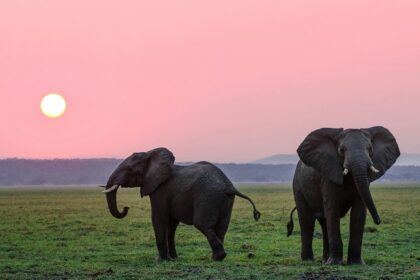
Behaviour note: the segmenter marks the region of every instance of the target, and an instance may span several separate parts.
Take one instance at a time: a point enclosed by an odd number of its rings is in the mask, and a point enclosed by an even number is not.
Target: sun
[[[63,115],[66,110],[66,102],[64,98],[60,95],[55,93],[51,93],[44,96],[41,101],[40,106],[42,112],[46,117],[53,118],[57,118]]]

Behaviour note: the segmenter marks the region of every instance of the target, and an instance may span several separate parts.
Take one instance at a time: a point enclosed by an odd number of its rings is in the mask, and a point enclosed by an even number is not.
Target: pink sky
[[[183,1],[75,1],[31,1],[4,0],[0,4],[0,157],[55,158],[88,157],[124,157],[135,151],[142,151],[164,145],[173,151],[178,160],[247,161],[277,153],[294,153],[298,145],[309,132],[320,127],[368,127],[382,124],[394,133],[403,152],[420,152],[420,1],[263,1]],[[47,119],[39,110],[40,99],[49,92],[61,93],[67,100],[69,108],[61,119]]]

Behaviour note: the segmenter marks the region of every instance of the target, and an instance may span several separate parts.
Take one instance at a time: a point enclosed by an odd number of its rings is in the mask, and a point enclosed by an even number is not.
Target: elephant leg
[[[158,213],[152,209],[152,221],[157,245],[159,254],[159,259],[162,260],[171,260],[171,258],[169,254],[168,241],[168,233],[169,221],[169,217],[166,216],[162,214]]]
[[[174,259],[178,257],[176,250],[175,241],[175,234],[178,224],[179,226],[179,221],[175,220],[176,219],[171,218],[169,222],[168,233],[168,239],[169,253],[170,257]]]
[[[323,240],[323,260],[325,263],[328,259],[329,255],[329,243],[327,225],[326,220],[322,218],[319,218],[318,220],[322,230]]]
[[[212,257],[213,259],[218,261],[223,260],[226,256],[222,241],[219,238],[216,234],[215,230],[213,229],[209,229],[204,232],[203,232],[207,238],[210,245],[212,249],[213,253]]]
[[[311,211],[307,205],[303,203],[299,203],[297,206],[299,222],[301,231],[301,246],[302,244],[301,253],[301,259],[304,261],[310,261],[314,260],[313,253],[312,243],[315,224],[315,218]]]
[[[208,228],[202,227],[199,225],[195,225],[197,229],[201,231],[206,237],[212,250],[212,256],[213,260],[223,260],[226,256],[222,241],[219,238],[216,234],[215,229],[213,228]]]
[[[212,249],[212,256],[213,260],[223,260],[226,256],[222,241],[219,238],[216,233],[216,227],[218,219],[218,212],[217,215],[212,211],[197,211],[194,220],[194,226],[203,233],[206,237]]]
[[[224,238],[229,226],[230,222],[233,205],[234,201],[234,196],[232,199],[228,200],[222,209],[221,220],[217,223],[216,228],[216,234],[222,243],[224,243]]]
[[[347,264],[364,264],[363,260],[361,256],[361,252],[362,242],[365,224],[366,218],[366,208],[363,202],[359,199],[352,207],[351,211],[350,224],[350,235],[348,253],[348,259]]]
[[[326,264],[343,264],[343,246],[341,237],[340,226],[340,220],[339,211],[336,209],[329,209],[326,213],[326,219],[328,236],[329,246],[329,256]]]
[[[222,243],[223,245],[224,241],[224,238],[229,226],[229,221],[225,222],[224,220],[223,222],[218,224],[216,227],[215,231],[216,235]]]

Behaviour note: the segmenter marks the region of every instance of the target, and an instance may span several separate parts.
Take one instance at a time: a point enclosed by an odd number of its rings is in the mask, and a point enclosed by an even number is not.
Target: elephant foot
[[[178,257],[177,253],[176,252],[174,253],[170,253],[170,258],[175,259],[179,258]]]
[[[212,259],[216,261],[222,261],[227,255],[224,251],[220,253],[215,253],[212,255]]]
[[[343,265],[343,261],[342,258],[336,257],[334,257],[330,256],[327,261],[326,264],[329,265]]]
[[[161,262],[166,261],[172,261],[175,259],[170,256],[158,256],[157,259],[157,261]]]
[[[350,265],[364,265],[365,263],[361,257],[357,258],[348,258],[347,264]]]
[[[314,261],[313,253],[310,253],[306,254],[301,254],[301,260],[304,261]]]

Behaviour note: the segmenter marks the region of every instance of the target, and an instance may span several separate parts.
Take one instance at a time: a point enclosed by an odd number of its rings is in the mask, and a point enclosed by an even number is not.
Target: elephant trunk
[[[355,182],[356,186],[357,189],[363,201],[370,213],[372,217],[375,224],[379,225],[381,222],[381,220],[374,203],[369,189],[370,183],[368,177],[368,173],[367,168],[363,165],[360,166],[352,168],[353,178]]]
[[[106,189],[105,189],[108,207],[110,212],[114,217],[119,219],[123,218],[127,215],[129,207],[124,207],[122,212],[119,212],[117,205],[116,194],[117,194],[118,186],[114,186],[111,184],[107,184]]]

